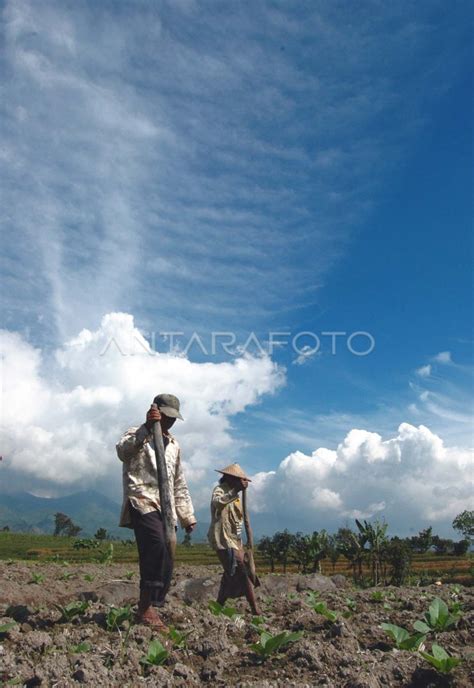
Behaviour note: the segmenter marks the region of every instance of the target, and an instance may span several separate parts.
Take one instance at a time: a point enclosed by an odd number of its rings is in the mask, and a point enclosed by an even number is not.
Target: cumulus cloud
[[[387,520],[393,532],[404,532],[449,520],[465,508],[473,508],[472,454],[469,450],[445,446],[442,439],[425,426],[402,423],[396,435],[385,440],[377,433],[353,428],[334,450],[321,447],[309,455],[297,451],[286,457],[274,471],[257,473],[253,478],[254,500],[260,513],[278,513],[281,520],[307,529],[325,527],[338,528],[346,519],[379,517]]]
[[[97,481],[118,481],[119,472],[114,446],[121,433],[131,425],[141,423],[154,395],[160,392],[173,392],[182,399],[185,423],[176,428],[182,446],[190,481],[196,485],[198,498],[200,481],[204,480],[216,462],[229,462],[237,446],[232,437],[230,418],[279,388],[285,382],[282,370],[266,356],[255,357],[248,355],[223,363],[195,363],[182,356],[154,352],[135,326],[132,315],[124,313],[109,313],[95,331],[83,330],[48,358],[24,340],[19,334],[6,331],[2,333],[3,382],[2,397],[4,401],[1,432],[3,485],[19,489],[30,484],[53,490],[71,490],[97,485]]]

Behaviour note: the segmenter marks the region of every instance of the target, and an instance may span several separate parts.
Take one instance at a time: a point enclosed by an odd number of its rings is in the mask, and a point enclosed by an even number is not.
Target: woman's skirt
[[[248,574],[244,558],[244,550],[228,548],[216,550],[217,555],[222,565],[224,570],[220,586],[219,597],[226,599],[229,598],[236,598],[245,596],[248,588]]]

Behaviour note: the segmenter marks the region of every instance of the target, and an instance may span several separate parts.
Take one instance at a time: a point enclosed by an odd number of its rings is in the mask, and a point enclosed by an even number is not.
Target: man
[[[248,574],[242,540],[243,512],[239,493],[247,489],[250,480],[245,474],[239,464],[235,463],[216,471],[222,474],[219,484],[213,490],[211,501],[211,523],[208,533],[208,540],[215,551],[223,568],[223,574],[217,600],[222,606],[228,598],[234,598],[245,596],[254,615],[260,615],[253,584]]]
[[[173,562],[167,547],[161,513],[157,471],[153,437],[153,425],[157,422],[161,424],[172,507],[175,523],[179,520],[186,533],[191,533],[196,523],[193,507],[181,464],[179,443],[169,432],[177,418],[182,419],[178,397],[171,394],[158,394],[147,414],[145,423],[139,427],[133,427],[126,431],[116,446],[118,457],[123,463],[123,488],[124,496],[119,526],[134,528],[139,555],[140,575],[140,598],[136,620],[164,632],[168,629],[155,609],[163,606],[171,581]]]

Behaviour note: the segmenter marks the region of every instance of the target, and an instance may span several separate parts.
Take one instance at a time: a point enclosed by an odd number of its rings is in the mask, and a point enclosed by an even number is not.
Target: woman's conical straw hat
[[[225,475],[228,475],[247,480],[251,482],[250,478],[248,478],[238,463],[234,463],[222,469],[215,469],[216,471]]]

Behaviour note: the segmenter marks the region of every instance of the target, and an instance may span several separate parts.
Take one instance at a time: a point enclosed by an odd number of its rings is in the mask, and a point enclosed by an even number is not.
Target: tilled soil
[[[273,634],[282,631],[303,631],[303,637],[263,663],[249,647],[258,640],[258,633],[250,626],[251,616],[242,600],[231,602],[243,616],[232,619],[211,614],[207,601],[214,598],[219,578],[218,567],[178,567],[163,617],[168,624],[188,633],[186,648],[176,648],[168,637],[158,635],[145,626],[135,625],[111,632],[106,629],[105,617],[110,605],[121,606],[136,599],[138,593],[137,566],[88,564],[67,566],[49,563],[1,562],[0,626],[16,620],[16,625],[0,637],[0,685],[55,686],[62,688],[79,684],[122,688],[145,685],[161,686],[230,685],[245,688],[324,686],[339,688],[369,688],[406,686],[414,688],[452,686],[466,687],[474,684],[473,667],[474,649],[471,632],[474,603],[471,588],[454,589],[450,586],[430,586],[422,588],[383,588],[383,600],[373,600],[374,589],[355,590],[340,576],[333,580],[319,576],[264,576],[258,591],[266,630]],[[462,604],[463,616],[456,629],[428,636],[426,648],[429,652],[433,640],[464,661],[447,677],[439,674],[417,653],[396,650],[379,625],[383,622],[393,623],[411,630],[414,621],[421,618],[434,597],[440,597],[450,604],[456,599]],[[158,638],[170,652],[164,666],[145,667],[141,662],[153,638]],[[89,607],[83,615],[64,623],[55,604],[65,604],[80,599],[89,599]],[[307,606],[307,588],[318,591],[317,599],[339,614],[335,622],[330,622]]]

